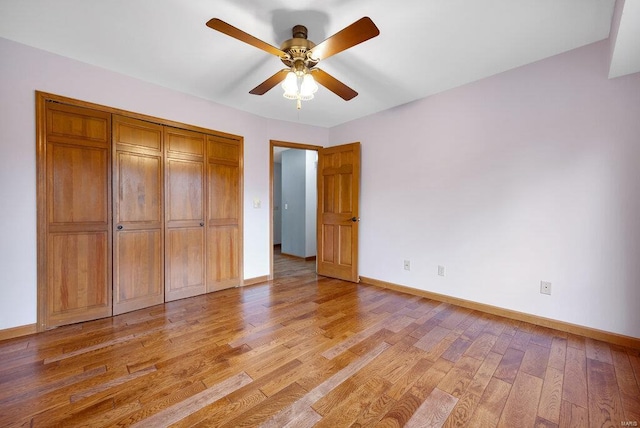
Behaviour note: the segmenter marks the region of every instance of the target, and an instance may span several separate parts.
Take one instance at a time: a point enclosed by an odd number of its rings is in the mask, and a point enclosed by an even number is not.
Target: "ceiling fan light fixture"
[[[310,73],[306,73],[303,78],[300,89],[300,98],[303,100],[310,100],[314,98],[314,94],[318,91],[318,86],[315,81],[313,77]]]
[[[286,76],[284,82],[282,83],[282,87],[284,90],[283,96],[288,99],[298,99],[298,77],[293,71],[289,71]]]

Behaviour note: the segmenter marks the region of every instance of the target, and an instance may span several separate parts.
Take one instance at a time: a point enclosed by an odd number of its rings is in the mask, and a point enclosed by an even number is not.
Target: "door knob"
[[[118,230],[122,230],[123,228],[123,226],[122,225],[118,225],[117,228]]]
[[[359,221],[359,217],[352,217],[351,220],[352,222],[356,222]]]
[[[201,227],[204,226],[204,222],[200,222],[200,225]]]

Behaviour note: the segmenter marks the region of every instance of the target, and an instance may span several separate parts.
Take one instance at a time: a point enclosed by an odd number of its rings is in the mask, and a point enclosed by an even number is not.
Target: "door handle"
[[[117,230],[122,230],[123,228],[123,226],[122,225],[118,225],[117,228]]]
[[[200,222],[200,225],[201,227],[204,226],[204,222]]]
[[[351,220],[353,222],[357,222],[361,219],[358,217],[352,217]]]

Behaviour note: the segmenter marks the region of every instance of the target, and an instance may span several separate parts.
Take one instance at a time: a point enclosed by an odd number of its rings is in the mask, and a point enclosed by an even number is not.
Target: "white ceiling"
[[[100,0],[0,0],[0,36],[262,116],[326,127],[333,126],[607,38],[610,30],[615,0],[407,0],[392,2],[385,0],[189,0]],[[379,36],[321,62],[318,66],[357,91],[360,95],[347,102],[323,88],[298,111],[294,102],[284,99],[279,86],[262,96],[249,95],[248,91],[283,67],[278,58],[206,27],[205,23],[212,17],[217,17],[275,46],[291,37],[291,28],[298,23],[308,26],[310,40],[318,43],[363,16],[369,16],[381,30]],[[625,0],[630,12],[622,17],[617,42],[621,47],[617,55],[624,59],[640,51],[638,0]],[[640,62],[636,61],[624,69],[623,74],[640,71]]]

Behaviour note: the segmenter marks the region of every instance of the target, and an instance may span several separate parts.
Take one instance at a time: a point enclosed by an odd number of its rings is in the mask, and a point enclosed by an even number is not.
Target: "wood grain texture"
[[[411,428],[419,428],[441,427],[447,419],[459,399],[437,388],[426,398],[426,399],[415,412],[405,426]]]
[[[564,376],[565,380],[563,384],[563,399],[583,408],[587,408],[587,394],[586,359],[586,355],[584,351],[571,347],[567,347],[566,363]]]
[[[597,426],[620,426],[620,421],[624,421],[624,416],[615,373],[613,366],[604,362],[587,358],[587,378],[588,386],[593,389],[593,393],[588,395],[588,402],[589,418],[590,424]]]
[[[39,221],[43,222],[39,230],[39,243],[40,318],[39,323],[42,327],[47,328],[105,317],[112,314],[112,297],[111,214],[111,116],[95,110],[46,102],[45,108],[44,143],[39,146],[38,165],[42,186],[38,195]]]
[[[535,422],[543,381],[536,377],[520,371],[517,375],[510,392],[499,422],[497,427],[533,426]]]
[[[62,327],[44,333],[0,342],[0,426],[265,426],[269,427],[354,426],[452,426],[486,427],[503,426],[578,427],[612,425],[634,418],[638,407],[638,350],[598,343],[596,355],[611,355],[611,364],[587,357],[589,341],[557,331],[540,330],[536,326],[467,310],[394,291],[316,276],[306,262],[275,254],[276,280],[248,287],[234,288],[159,305],[96,321]],[[507,348],[495,347],[500,337],[509,338]],[[546,363],[544,371],[535,356]]]
[[[358,221],[351,220],[359,217],[360,157],[360,142],[320,149],[318,155],[318,196],[317,219],[317,241],[318,245],[317,264],[318,273],[329,277],[338,278],[358,283]]]
[[[113,229],[114,233],[113,246],[113,311],[114,315],[164,303],[164,184],[163,161],[163,126],[122,116],[113,116]]]
[[[545,376],[538,409],[538,416],[556,424],[559,423],[560,410],[562,398],[563,372],[552,367],[548,367]]]

